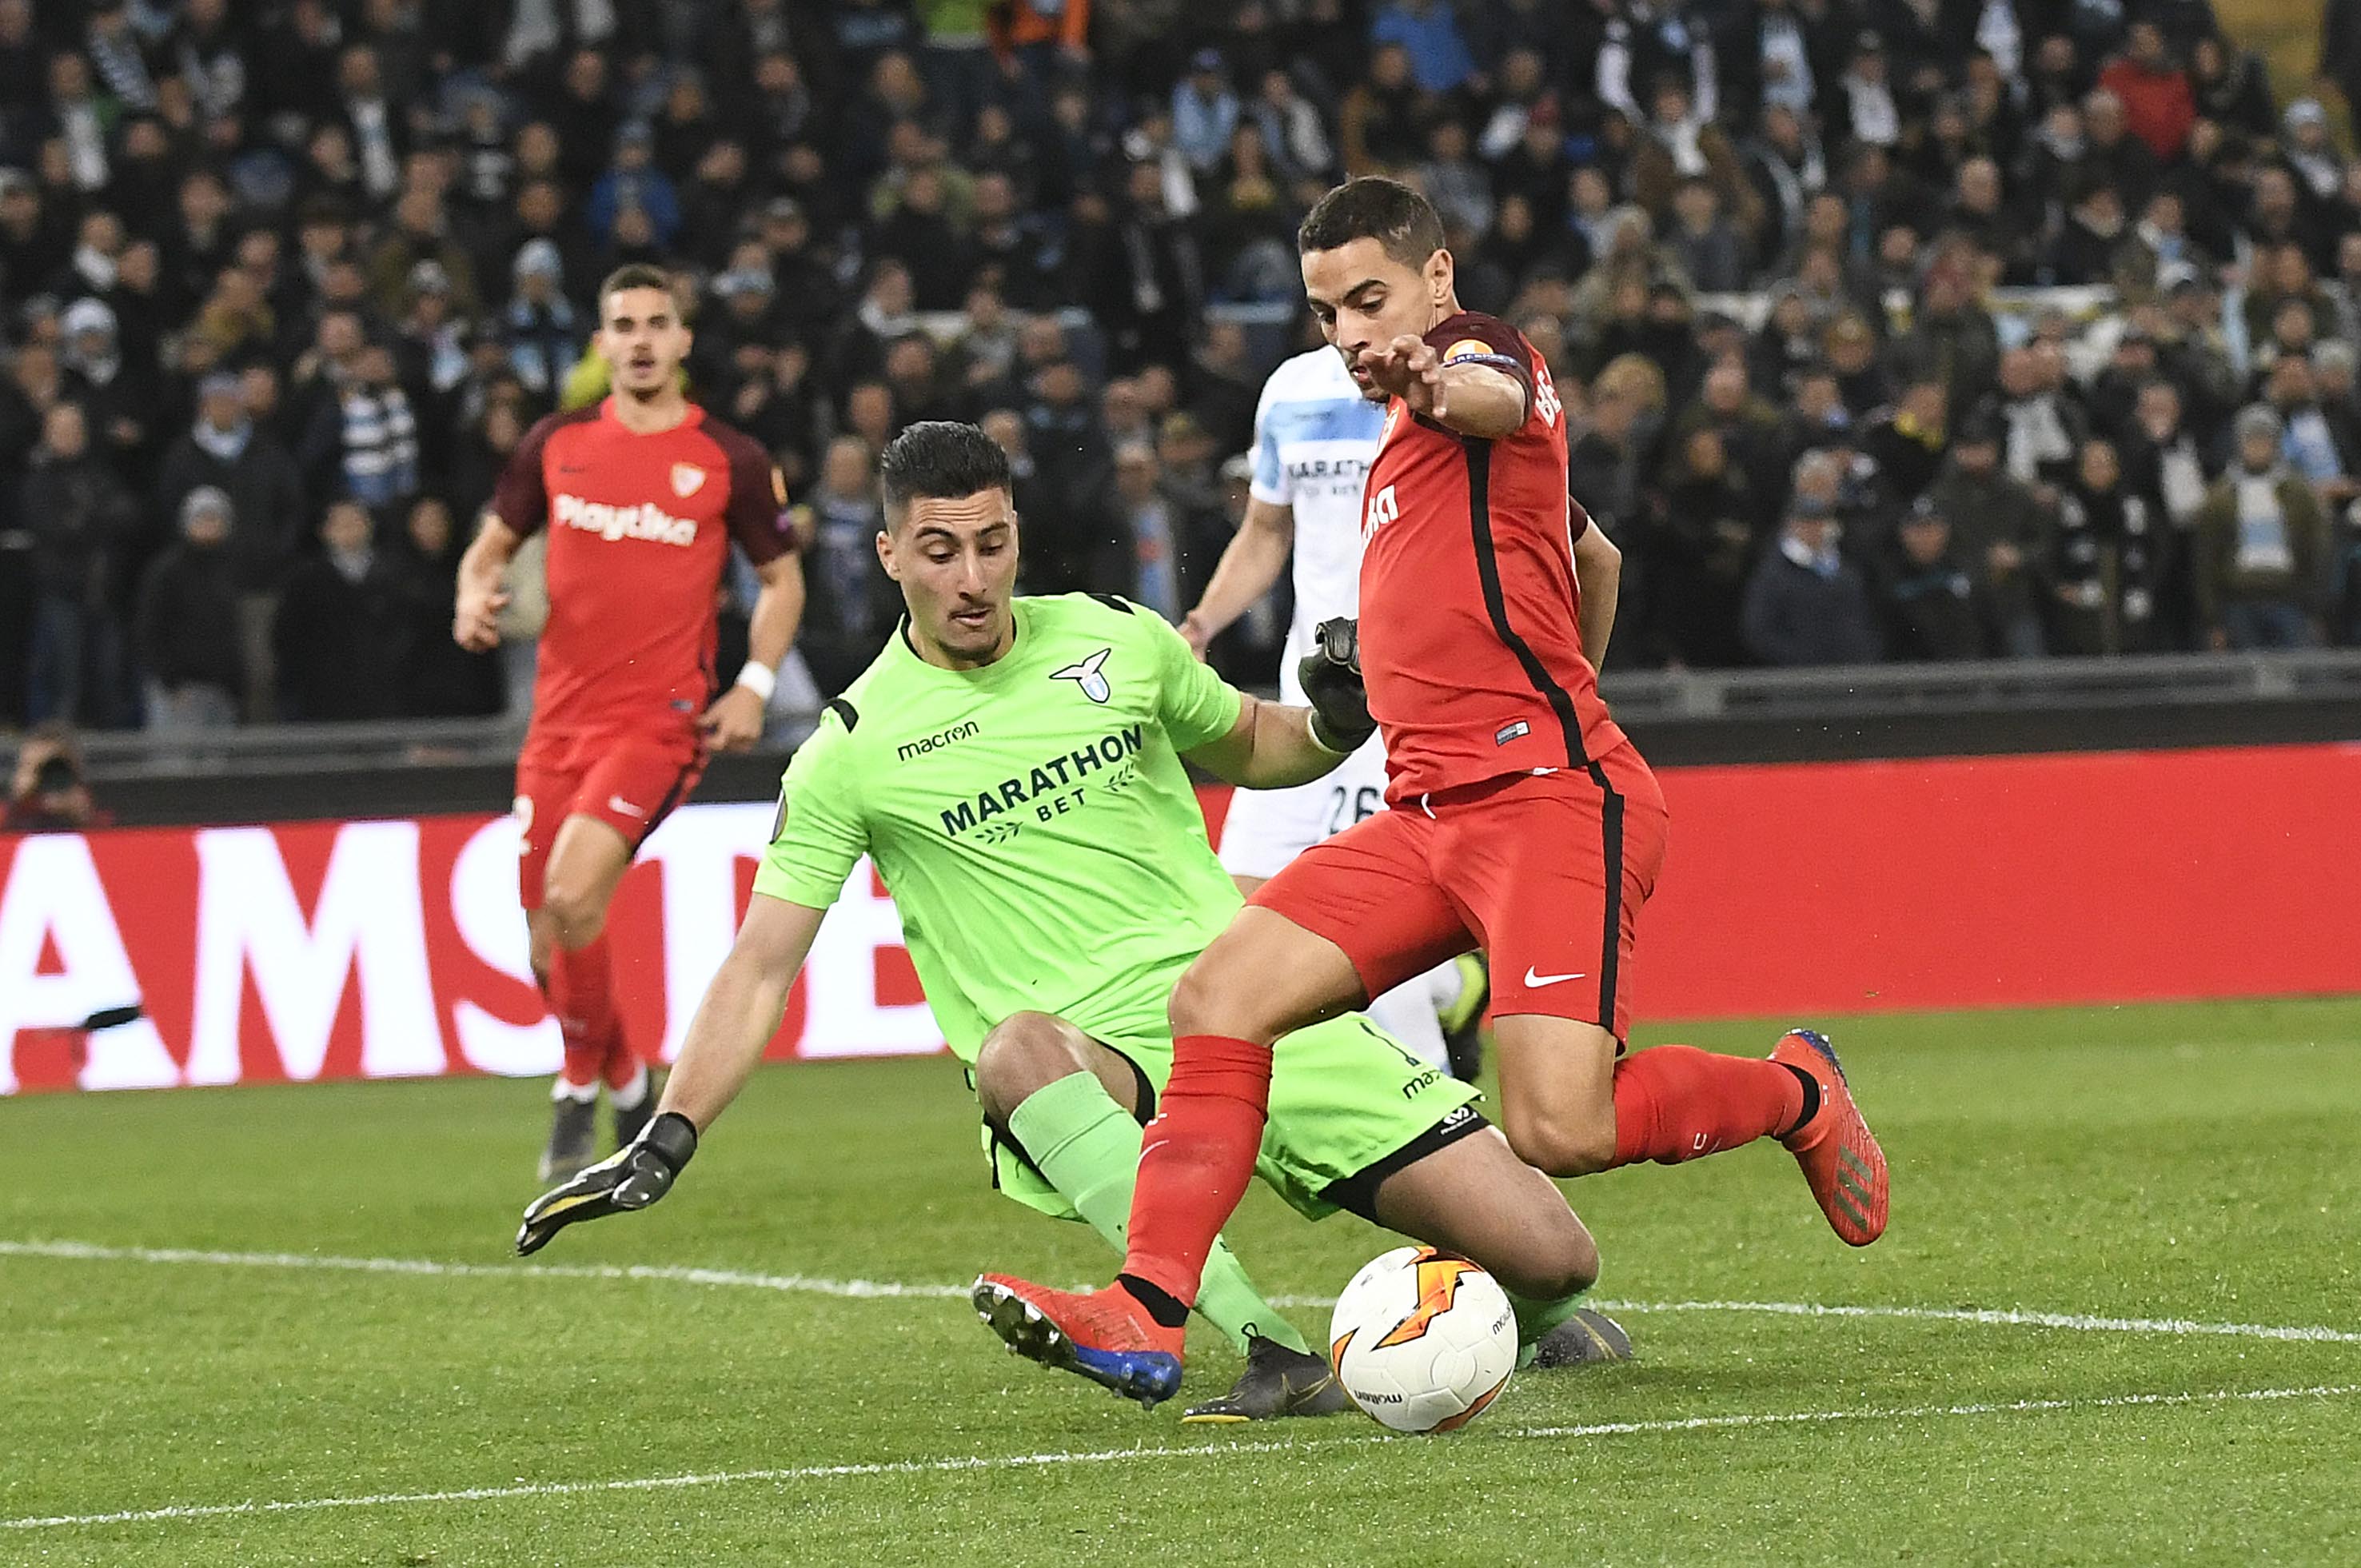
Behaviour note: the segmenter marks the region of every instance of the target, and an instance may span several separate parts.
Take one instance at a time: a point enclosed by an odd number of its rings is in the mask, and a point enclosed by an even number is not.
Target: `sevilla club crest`
[[[675,463],[671,468],[671,483],[676,496],[685,499],[697,493],[706,481],[707,472],[703,468],[686,463]]]

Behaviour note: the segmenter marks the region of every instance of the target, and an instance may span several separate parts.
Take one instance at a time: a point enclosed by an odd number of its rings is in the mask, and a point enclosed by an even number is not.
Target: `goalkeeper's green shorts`
[[[1371,1219],[1375,1188],[1385,1177],[1489,1124],[1475,1107],[1478,1091],[1417,1058],[1362,1014],[1348,1014],[1288,1035],[1276,1047],[1268,1120],[1256,1173],[1292,1208],[1315,1221],[1342,1209]],[[996,1188],[1014,1200],[1056,1218],[1080,1218],[1016,1145],[987,1124],[983,1140]],[[1137,1113],[1143,1125],[1151,1116],[1172,1066],[1170,1036],[1093,1036],[1131,1062],[1140,1080]]]

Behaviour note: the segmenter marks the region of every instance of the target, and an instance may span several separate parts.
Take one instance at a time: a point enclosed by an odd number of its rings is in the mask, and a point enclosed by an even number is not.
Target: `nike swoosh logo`
[[[643,818],[646,815],[645,811],[618,795],[611,796],[609,805],[609,808],[622,814]]]
[[[1530,965],[1524,976],[1524,983],[1530,987],[1544,987],[1564,981],[1586,978],[1582,972],[1547,975],[1539,973]]]

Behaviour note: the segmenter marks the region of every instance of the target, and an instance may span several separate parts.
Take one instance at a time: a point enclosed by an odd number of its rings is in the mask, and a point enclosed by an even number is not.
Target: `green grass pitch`
[[[572,1230],[532,1264],[508,1257],[546,1115],[538,1085],[456,1081],[43,1098],[0,1107],[0,1564],[933,1563],[2208,1563],[2361,1562],[2361,1003],[2341,1000],[1859,1019],[1837,1037],[1894,1166],[1892,1230],[1864,1253],[1837,1243],[1775,1146],[1575,1183],[1641,1358],[1628,1366],[1521,1376],[1483,1420],[1451,1438],[1391,1439],[1360,1418],[1196,1430],[1005,1356],[950,1288],[987,1266],[1095,1282],[1111,1262],[1087,1231],[1038,1221],[985,1189],[960,1074],[947,1058],[765,1070],[659,1209]],[[1230,1234],[1268,1291],[1319,1298],[1388,1242],[1350,1217],[1307,1227],[1257,1191]],[[1767,1049],[1769,1027],[1726,1024],[1676,1034],[1724,1050]],[[1235,1363],[1202,1338],[1189,1392],[1225,1387]],[[295,1266],[302,1259],[409,1259],[467,1268],[432,1272]],[[1931,1315],[1811,1316],[1734,1305],[1902,1307]],[[807,1287],[859,1279],[939,1288],[931,1293],[849,1297]],[[1965,1309],[2061,1314],[2059,1324],[1968,1321]],[[2224,1324],[2335,1330],[2311,1338],[2214,1330]],[[631,1277],[631,1265],[727,1274]],[[302,1255],[243,1264],[186,1254]],[[1316,1342],[1325,1309],[1294,1308]]]

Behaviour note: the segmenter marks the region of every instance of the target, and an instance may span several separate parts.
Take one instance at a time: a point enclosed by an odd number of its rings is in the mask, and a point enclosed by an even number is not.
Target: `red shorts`
[[[1624,1039],[1630,1014],[1620,980],[1629,966],[1639,909],[1653,890],[1666,846],[1668,814],[1656,780],[1634,747],[1625,742],[1583,770],[1511,775],[1403,803],[1310,848],[1254,894],[1252,901],[1335,944],[1349,959],[1372,998],[1453,956],[1480,946],[1489,956],[1494,1014],[1538,1014],[1598,1024]]]
[[[635,853],[645,838],[692,790],[706,766],[707,754],[696,733],[684,728],[678,735],[609,733],[546,736],[530,733],[518,762],[515,810],[521,823],[520,890],[523,908],[533,912],[543,905],[548,855],[562,823],[570,816],[587,816],[612,827]]]

